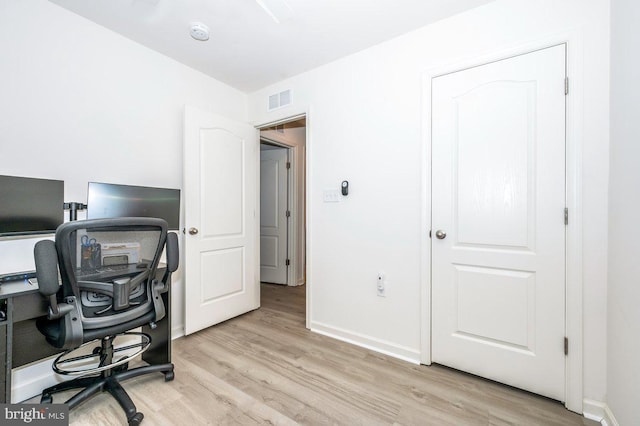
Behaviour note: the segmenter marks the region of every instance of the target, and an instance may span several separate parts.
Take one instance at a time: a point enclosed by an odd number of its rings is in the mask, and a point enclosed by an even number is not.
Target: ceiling
[[[314,68],[428,24],[489,2],[493,0],[49,0],[141,44],[202,72],[244,92],[251,92],[286,78]],[[196,41],[188,34],[192,22],[200,22],[210,27],[209,41]]]

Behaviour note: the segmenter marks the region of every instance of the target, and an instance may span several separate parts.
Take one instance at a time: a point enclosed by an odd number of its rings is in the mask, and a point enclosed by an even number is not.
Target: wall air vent
[[[292,100],[291,91],[292,90],[288,89],[287,90],[274,94],[270,95],[268,99],[268,109],[269,111],[277,109],[291,104]]]

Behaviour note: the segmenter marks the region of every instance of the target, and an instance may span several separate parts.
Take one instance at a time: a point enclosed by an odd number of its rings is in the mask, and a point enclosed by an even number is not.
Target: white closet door
[[[564,338],[565,324],[565,93],[565,44],[435,78],[432,89],[432,361],[556,399],[564,401],[565,373]]]

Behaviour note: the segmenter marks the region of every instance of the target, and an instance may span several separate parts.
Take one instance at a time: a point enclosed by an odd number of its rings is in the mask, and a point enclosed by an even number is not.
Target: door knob
[[[447,233],[441,230],[437,230],[435,234],[437,239],[442,239],[446,238]]]
[[[195,235],[199,232],[197,228],[193,227],[189,228],[189,234],[194,235]]]

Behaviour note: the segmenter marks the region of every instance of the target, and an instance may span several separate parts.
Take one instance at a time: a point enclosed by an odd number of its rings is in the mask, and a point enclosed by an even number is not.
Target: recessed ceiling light
[[[196,40],[205,41],[209,39],[209,28],[205,24],[198,22],[193,22],[190,27],[190,36]]]

